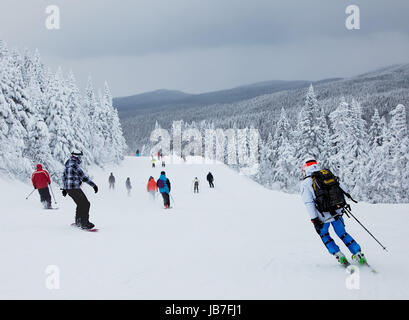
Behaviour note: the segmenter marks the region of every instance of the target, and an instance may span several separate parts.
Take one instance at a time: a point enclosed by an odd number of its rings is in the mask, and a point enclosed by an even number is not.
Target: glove
[[[67,192],[64,188],[62,191],[62,195],[65,197],[67,194]]]
[[[93,188],[95,192],[96,194],[98,192],[98,188],[95,184]]]
[[[321,232],[322,227],[323,229],[324,223],[322,221],[321,222],[317,216],[316,218],[312,219],[311,220],[314,225],[315,228],[318,234],[322,233]]]

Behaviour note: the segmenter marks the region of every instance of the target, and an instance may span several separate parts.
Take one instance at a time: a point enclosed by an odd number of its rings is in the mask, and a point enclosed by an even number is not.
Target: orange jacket
[[[155,181],[156,180],[152,178],[152,179],[149,180],[147,186],[147,191],[158,191],[158,189],[157,185]]]

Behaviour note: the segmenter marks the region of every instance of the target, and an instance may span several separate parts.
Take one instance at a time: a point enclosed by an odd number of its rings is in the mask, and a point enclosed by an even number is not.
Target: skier
[[[76,210],[75,223],[78,227],[85,229],[90,229],[94,228],[94,224],[89,221],[89,215],[90,203],[81,188],[82,181],[88,184],[93,188],[95,193],[98,193],[98,188],[95,183],[91,181],[88,177],[83,171],[80,166],[83,153],[78,151],[72,151],[70,159],[66,160],[63,176],[63,186],[62,195],[65,197],[67,194],[73,199],[77,206]]]
[[[115,176],[114,178],[112,171],[109,177],[109,189],[112,189],[110,188],[114,189],[115,185]]]
[[[194,193],[199,193],[199,181],[197,177],[196,176],[193,182],[194,188]]]
[[[352,259],[361,264],[366,264],[366,259],[361,250],[361,246],[345,231],[345,223],[342,216],[343,212],[342,208],[346,205],[344,194],[350,197],[345,186],[338,182],[338,178],[332,175],[330,171],[326,169],[322,170],[313,156],[309,156],[304,162],[302,168],[304,178],[301,184],[301,196],[316,230],[330,254],[334,255],[341,264],[348,266],[349,262],[329,234],[329,226],[331,225],[337,235],[345,244],[352,254]],[[325,182],[333,187],[320,187],[319,183],[322,175],[329,177]],[[323,203],[327,204],[332,203],[336,206],[324,212],[325,209],[318,210],[324,208]]]
[[[157,181],[157,185],[162,196],[164,201],[164,205],[167,210],[170,206],[170,201],[169,194],[171,190],[171,184],[169,180],[166,176],[166,175],[165,171],[162,171],[160,177]]]
[[[155,168],[156,160],[152,155],[152,161],[151,159],[152,163],[152,168]]]
[[[157,154],[158,161],[159,160],[161,159],[161,151],[158,151]]]
[[[207,180],[209,183],[210,188],[214,188],[214,183],[213,185],[214,178],[211,172],[209,172],[207,176]]]
[[[164,167],[165,167],[165,162],[162,158],[161,166]]]
[[[126,181],[126,187],[128,196],[130,196],[130,194],[132,187],[131,182],[129,176]]]
[[[51,196],[48,187],[51,183],[50,177],[48,172],[45,169],[44,171],[41,164],[37,164],[36,169],[37,170],[33,172],[32,177],[32,183],[34,187],[34,188],[38,190],[40,196],[40,200],[43,205],[45,209],[52,209],[51,202]]]
[[[136,152],[136,157],[139,157],[140,155],[139,149],[137,149]]]
[[[147,192],[151,194],[153,201],[155,198],[156,192],[158,192],[158,187],[156,182],[154,178],[151,176],[148,181],[147,188]]]

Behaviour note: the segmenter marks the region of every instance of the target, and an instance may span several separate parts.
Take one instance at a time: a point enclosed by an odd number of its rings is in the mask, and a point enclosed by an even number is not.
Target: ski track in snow
[[[26,201],[25,196],[32,190],[30,185],[0,177],[0,191],[3,199],[0,229],[0,299],[409,299],[409,274],[407,248],[407,235],[409,227],[408,204],[388,205],[352,204],[353,212],[367,228],[385,244],[390,253],[384,252],[372,238],[353,220],[346,218],[347,231],[361,244],[370,264],[380,273],[373,274],[362,266],[359,270],[360,290],[350,290],[346,288],[347,273],[326,250],[314,229],[299,196],[268,190],[223,165],[195,164],[168,164],[164,170],[172,183],[173,209],[163,210],[161,195],[152,201],[146,191],[147,180],[151,174],[157,179],[162,168],[151,168],[150,158],[127,157],[119,167],[91,168],[88,173],[99,188],[98,195],[85,183],[82,188],[91,202],[90,220],[100,229],[98,233],[85,232],[70,226],[74,219],[75,205],[71,198],[62,196],[57,185],[52,185],[60,209],[48,211],[41,208],[37,191]],[[60,272],[60,290],[46,289],[47,265],[57,265]],[[116,178],[116,190],[108,190],[108,176],[112,171]],[[209,169],[215,177],[215,189],[209,189],[206,178]],[[197,176],[200,181],[200,194],[193,194],[192,181]],[[133,188],[130,198],[126,194],[125,179],[130,178]],[[332,231],[336,242],[349,258],[350,253]]]

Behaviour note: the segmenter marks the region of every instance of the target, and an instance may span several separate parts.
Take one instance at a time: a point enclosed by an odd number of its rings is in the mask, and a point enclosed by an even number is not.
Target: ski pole
[[[26,198],[26,201],[36,189],[34,188],[31,192]]]
[[[55,197],[51,186],[50,184],[51,195],[52,194],[55,204],[57,204],[56,199],[55,201]]]
[[[170,196],[173,202],[175,203],[173,196],[169,193]]]
[[[368,232],[368,233],[384,250],[388,252],[388,251],[385,246],[382,245],[372,234],[357,218],[353,215],[350,209],[346,208],[343,209],[346,211],[347,215],[350,214],[364,229],[364,230]]]

